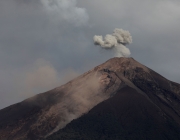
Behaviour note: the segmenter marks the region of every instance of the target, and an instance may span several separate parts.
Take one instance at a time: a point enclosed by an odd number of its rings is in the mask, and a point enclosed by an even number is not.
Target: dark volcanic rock
[[[0,110],[0,139],[9,140],[40,139],[49,136],[47,139],[180,139],[179,133],[180,129],[180,85],[166,79],[152,70],[139,63],[132,58],[113,58],[98,66],[64,85],[47,92],[39,94],[33,97],[11,106],[4,109]]]
[[[86,114],[76,120],[74,120],[63,129],[60,130],[47,138],[47,140],[58,140],[64,139],[71,140],[69,139],[86,140],[180,140],[180,128],[178,124],[170,117],[164,113],[161,109],[154,104],[136,90],[128,86],[126,86],[118,91],[113,97],[101,103],[96,106]]]

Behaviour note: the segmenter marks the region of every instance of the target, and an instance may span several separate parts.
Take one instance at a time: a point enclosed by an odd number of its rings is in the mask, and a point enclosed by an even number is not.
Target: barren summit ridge
[[[120,100],[122,92],[127,98],[127,102],[131,99],[137,100],[144,103],[144,99],[159,115],[155,118],[162,123],[169,119],[171,120],[179,126],[180,124],[180,85],[170,81],[143,65],[131,58],[126,58],[122,57],[120,58],[113,58],[89,71],[61,86],[46,92],[27,99],[21,102],[0,110],[0,139],[14,140],[29,139],[31,140],[44,138],[54,134],[53,133],[59,130],[61,131],[68,124],[73,120],[78,118],[87,113],[92,111],[90,110],[96,110],[96,107],[101,103],[114,99],[114,97],[119,97],[119,102]],[[118,106],[128,106],[132,104],[123,103]],[[137,94],[136,99],[134,94],[129,94],[133,92]],[[134,101],[133,107],[135,103]]]

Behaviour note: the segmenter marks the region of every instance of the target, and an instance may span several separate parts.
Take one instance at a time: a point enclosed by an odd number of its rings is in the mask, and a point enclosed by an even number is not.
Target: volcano
[[[36,140],[40,139],[55,140],[63,139],[92,140],[100,139],[125,140],[139,139],[147,140],[156,139],[161,140],[176,140],[180,139],[180,84],[168,80],[149,68],[141,64],[132,58],[122,58],[113,58],[100,65],[67,83],[61,86],[46,92],[27,99],[23,101],[0,110],[0,140]]]

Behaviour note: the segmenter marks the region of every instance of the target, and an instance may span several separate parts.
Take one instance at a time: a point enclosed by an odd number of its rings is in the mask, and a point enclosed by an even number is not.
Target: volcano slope
[[[28,140],[43,139],[45,138],[49,140],[64,139],[136,139],[180,139],[180,85],[166,79],[152,70],[139,63],[132,58],[113,58],[98,66],[64,85],[63,85],[45,93],[42,93],[21,102],[0,110],[0,139],[5,140]]]
[[[99,70],[103,70],[107,73],[107,77],[111,77],[109,72],[114,72],[124,85],[116,91],[114,96],[104,101],[97,105],[86,114],[70,123],[64,128],[53,134],[46,139],[48,140],[68,139],[91,140],[97,140],[101,139],[114,140],[135,140],[133,139],[141,140],[139,139],[148,140],[179,140],[180,138],[180,85],[176,83],[170,81],[148,68],[142,65],[133,59],[131,58],[113,58],[105,63],[95,68],[95,69]]]

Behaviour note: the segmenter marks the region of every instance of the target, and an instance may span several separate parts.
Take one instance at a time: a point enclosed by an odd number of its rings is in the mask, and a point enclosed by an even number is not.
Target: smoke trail
[[[112,34],[107,34],[104,38],[104,40],[102,36],[95,35],[93,39],[94,39],[94,44],[96,45],[100,45],[102,48],[107,49],[111,49],[115,48],[115,52],[116,52],[115,56],[120,57],[127,57],[131,54],[130,51],[125,45],[132,43],[132,37],[129,32],[130,31],[128,31],[121,29],[116,28]]]
[[[54,19],[58,20],[62,20],[62,19],[74,24],[77,26],[86,25],[86,24],[88,21],[89,17],[87,13],[85,8],[81,8],[76,6],[77,2],[76,0],[41,0],[41,2],[48,13],[49,15],[50,13],[50,17],[54,17]]]

